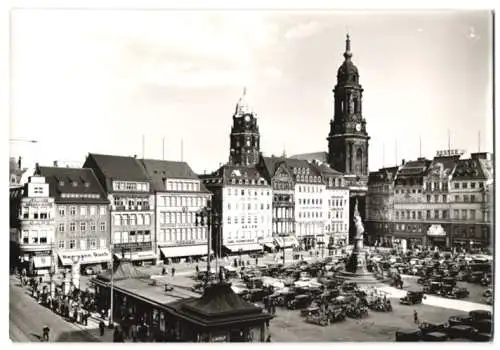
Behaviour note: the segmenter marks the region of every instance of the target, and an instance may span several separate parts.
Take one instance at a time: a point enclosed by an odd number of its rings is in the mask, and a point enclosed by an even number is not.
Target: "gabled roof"
[[[133,157],[89,153],[84,165],[84,167],[91,167],[93,162],[105,178],[105,185],[107,192],[113,192],[112,180],[145,182],[150,182],[148,176],[139,160]],[[152,188],[150,188],[150,192],[152,192]]]
[[[259,171],[256,166],[240,166],[225,164],[211,174],[198,175],[207,187],[231,185],[262,186],[269,186],[269,182],[265,179],[264,174]]]
[[[284,167],[290,175],[290,176],[293,181],[293,174],[288,170],[290,170],[287,165],[286,162],[286,158],[282,157],[267,157],[261,156],[262,163],[264,166],[264,172],[268,181],[272,181],[270,180],[275,176],[277,171],[280,167],[284,166]]]
[[[147,159],[140,159],[140,163],[144,168],[151,181],[153,188],[155,192],[163,192],[167,191],[165,184],[164,179],[173,179],[200,180],[190,167],[186,162],[170,161]],[[200,192],[209,192],[204,185],[200,182]]]
[[[395,180],[398,172],[399,166],[394,166],[396,167],[392,167],[382,168],[377,171],[373,172],[370,172],[368,179],[368,185],[373,185],[383,183],[393,183]]]
[[[311,153],[306,153],[293,155],[288,158],[294,159],[298,159],[310,161],[317,160],[321,162],[326,162],[327,160],[327,152],[315,152]]]
[[[142,272],[129,261],[125,259],[121,259],[119,264],[114,266],[113,271],[113,280],[117,281],[129,279],[149,279],[151,275],[145,274],[147,273]],[[111,281],[111,271],[106,271],[101,274],[97,276],[98,279],[106,282]]]
[[[427,169],[425,176],[431,176],[446,177],[451,175],[461,155],[454,155],[456,156],[436,157],[434,158],[431,163]]]
[[[452,180],[486,180],[487,178],[486,174],[484,173],[482,165],[478,159],[463,159],[458,161],[458,162],[453,173]]]
[[[40,166],[38,171],[40,175],[45,177],[46,181],[49,185],[49,195],[54,198],[56,203],[85,203],[108,204],[106,193],[99,182],[92,169],[86,168],[45,167]],[[62,196],[67,193],[70,196]]]

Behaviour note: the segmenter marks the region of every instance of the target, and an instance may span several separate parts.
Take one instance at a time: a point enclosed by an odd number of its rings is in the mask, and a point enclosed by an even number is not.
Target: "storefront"
[[[124,258],[125,258],[131,261],[135,264],[139,265],[143,265],[146,262],[151,263],[155,263],[157,259],[157,256],[154,251],[150,250],[146,250],[148,251],[136,251],[117,253],[114,254],[116,259],[120,260]]]
[[[441,225],[435,224],[437,225],[432,225],[428,228],[427,232],[426,243],[429,246],[441,248],[449,247],[449,240],[446,233],[444,229]]]
[[[50,270],[53,265],[53,259],[50,253],[51,252],[46,252],[43,254],[32,255],[30,259],[30,268],[29,270],[35,275],[44,275],[49,274]]]
[[[166,262],[171,262],[169,261],[177,262],[183,259],[197,259],[207,256],[207,244],[202,244],[200,245],[195,245],[173,246],[165,246],[159,247],[160,249],[162,259]]]
[[[77,264],[84,269],[91,267],[97,268],[98,271],[101,268],[106,268],[107,265],[111,263],[111,255],[108,249],[98,249],[96,250],[74,251],[67,251],[58,253],[59,259],[61,266],[66,267],[70,267]]]
[[[262,245],[254,241],[244,243],[239,241],[237,242],[230,242],[223,244],[224,249],[226,254],[228,255],[232,255],[243,254],[251,252],[261,252],[263,249]]]

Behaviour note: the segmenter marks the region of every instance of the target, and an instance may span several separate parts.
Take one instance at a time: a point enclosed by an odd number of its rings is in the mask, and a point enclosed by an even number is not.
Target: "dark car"
[[[425,296],[423,291],[415,291],[409,290],[411,291],[408,291],[406,296],[400,298],[400,303],[404,305],[410,305],[421,304],[423,299],[425,299]]]
[[[416,329],[412,329],[400,330],[396,331],[395,338],[396,342],[411,342],[420,341],[422,338],[422,332],[418,328]]]

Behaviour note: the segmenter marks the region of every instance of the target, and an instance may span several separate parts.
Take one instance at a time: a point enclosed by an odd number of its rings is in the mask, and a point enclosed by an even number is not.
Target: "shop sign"
[[[237,239],[233,240],[228,240],[227,242],[228,244],[241,243],[255,243],[255,240],[253,239]]]
[[[186,245],[195,245],[196,243],[196,241],[194,240],[187,240],[183,241],[176,241],[176,245],[181,245],[179,246]]]
[[[24,198],[24,200],[22,202],[23,205],[26,206],[34,207],[45,206],[49,205],[49,203],[52,204],[52,200],[49,200],[49,198],[40,198],[36,197],[38,198]]]
[[[215,335],[214,337],[213,335],[211,341],[214,342],[227,342],[228,340],[228,339],[227,335]]]
[[[78,258],[79,262],[84,261],[89,259],[93,260],[93,259],[105,257],[109,257],[109,253],[104,251],[87,251],[82,253],[74,254],[66,254],[62,253],[60,254],[61,258],[65,260],[67,259],[73,261],[74,258]]]

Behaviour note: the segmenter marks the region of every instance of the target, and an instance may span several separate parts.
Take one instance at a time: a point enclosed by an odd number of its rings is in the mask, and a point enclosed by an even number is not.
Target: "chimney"
[[[22,167],[22,158],[23,157],[19,156],[18,161],[18,169],[21,169]]]
[[[38,175],[40,174],[39,162],[38,164],[38,161],[35,165],[35,174]]]
[[[56,160],[53,161],[53,166],[56,167],[58,167],[58,161]]]
[[[406,165],[405,164],[405,159],[402,159],[402,166]]]

